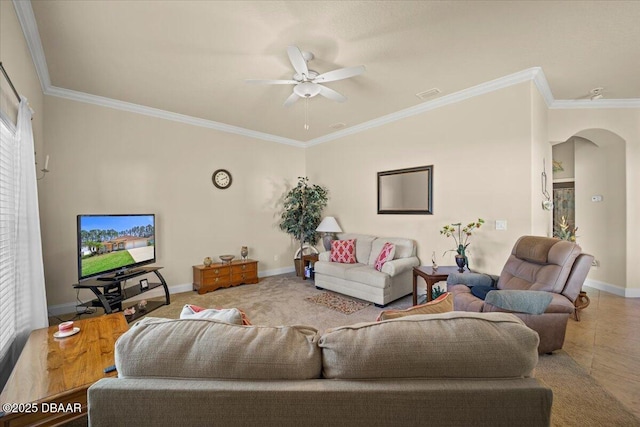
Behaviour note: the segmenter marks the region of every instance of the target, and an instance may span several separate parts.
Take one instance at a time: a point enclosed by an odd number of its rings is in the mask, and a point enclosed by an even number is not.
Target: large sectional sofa
[[[330,261],[330,252],[323,252],[319,254],[319,259],[314,266],[316,287],[333,291],[374,303],[379,306],[383,306],[397,299],[412,293],[412,268],[421,264],[416,255],[416,245],[414,240],[404,238],[380,237],[359,234],[339,233],[338,240],[355,240],[355,254],[357,262],[352,264],[339,263]],[[392,260],[385,263],[379,272],[373,267],[379,253],[387,242],[395,244],[395,254]]]
[[[209,319],[170,320],[166,319],[146,319],[135,325],[116,342],[115,357],[119,378],[104,378],[88,389],[88,413],[90,425],[94,427],[121,425],[186,426],[220,425],[265,426],[416,426],[420,425],[449,426],[487,425],[496,426],[549,426],[552,406],[552,391],[533,377],[538,358],[538,335],[511,313],[450,313],[410,316],[378,322],[363,323],[326,330],[321,336],[315,328],[300,326],[242,326]]]

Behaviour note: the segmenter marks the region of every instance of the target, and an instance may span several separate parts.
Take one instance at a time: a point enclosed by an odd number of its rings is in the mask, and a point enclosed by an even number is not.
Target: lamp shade
[[[331,233],[342,232],[342,230],[334,217],[328,216],[323,219],[320,224],[315,231],[320,232]]]

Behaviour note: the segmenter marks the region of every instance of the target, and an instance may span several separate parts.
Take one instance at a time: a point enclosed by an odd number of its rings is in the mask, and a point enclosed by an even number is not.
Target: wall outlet
[[[507,230],[507,220],[496,220],[495,223],[495,229],[498,230]]]
[[[602,202],[603,200],[603,196],[601,195],[594,195],[591,197],[591,201],[594,202]]]

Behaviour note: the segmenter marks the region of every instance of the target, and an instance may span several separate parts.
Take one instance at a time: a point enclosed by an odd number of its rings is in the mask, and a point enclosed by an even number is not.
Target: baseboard
[[[76,305],[79,304],[75,301],[61,304],[48,306],[48,312],[49,316],[57,316],[76,312]],[[259,277],[266,277],[295,272],[295,267],[284,267],[282,268],[274,269],[263,271],[259,271]],[[164,292],[161,287],[160,287],[130,299],[126,301],[134,301],[149,298],[161,297],[164,296]],[[192,291],[193,287],[192,283],[182,283],[184,284],[169,285],[169,293],[174,294]]]
[[[628,298],[640,298],[640,288],[624,288],[604,282],[596,280],[590,279],[586,279],[584,283],[585,287],[591,288],[599,290],[623,297]]]

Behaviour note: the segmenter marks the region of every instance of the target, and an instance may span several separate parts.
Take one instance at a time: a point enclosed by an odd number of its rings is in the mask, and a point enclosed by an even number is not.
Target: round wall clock
[[[229,188],[232,182],[232,178],[231,173],[224,169],[218,169],[213,173],[212,177],[212,181],[215,186],[220,189],[224,189]]]

